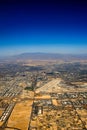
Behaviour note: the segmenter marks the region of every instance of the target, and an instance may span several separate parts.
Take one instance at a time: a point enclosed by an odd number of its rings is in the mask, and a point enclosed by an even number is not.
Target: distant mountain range
[[[24,53],[22,54],[21,54],[13,56],[1,58],[0,59],[9,60],[66,60],[64,61],[71,60],[87,60],[87,54],[65,54],[51,53]]]

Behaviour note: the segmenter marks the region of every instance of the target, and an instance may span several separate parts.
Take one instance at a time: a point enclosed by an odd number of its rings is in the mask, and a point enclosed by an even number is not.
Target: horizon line
[[[52,52],[25,52],[17,54],[12,54],[8,55],[10,54],[6,55],[2,55],[0,56],[1,58],[6,57],[12,57],[25,54],[53,54],[66,55],[87,55],[87,53],[64,53]]]

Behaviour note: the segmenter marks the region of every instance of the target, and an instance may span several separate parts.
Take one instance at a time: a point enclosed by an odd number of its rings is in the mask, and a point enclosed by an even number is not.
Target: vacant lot
[[[17,129],[24,130],[28,130],[28,127],[31,113],[33,100],[24,100],[26,101],[21,101],[21,103],[17,103],[8,121],[8,124],[6,125],[9,127],[4,130],[14,129],[12,130]]]

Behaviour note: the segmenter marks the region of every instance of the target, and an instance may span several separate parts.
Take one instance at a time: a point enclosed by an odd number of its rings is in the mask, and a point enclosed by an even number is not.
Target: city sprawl
[[[16,130],[87,130],[87,62],[60,62],[42,61],[44,62],[38,61],[39,62],[34,61],[34,63],[30,64],[31,63],[15,62],[17,63],[1,62],[0,65],[0,129],[3,130],[11,130],[9,129]]]

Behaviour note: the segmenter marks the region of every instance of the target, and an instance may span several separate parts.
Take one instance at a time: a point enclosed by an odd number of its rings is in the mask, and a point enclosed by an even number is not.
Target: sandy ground
[[[3,111],[4,110],[0,110],[0,117],[2,115]]]
[[[35,96],[35,99],[50,99],[52,97],[49,95],[42,95],[38,96]]]
[[[25,90],[23,90],[23,92],[21,96],[19,97],[22,99],[29,98],[33,98],[34,96],[34,92]]]
[[[83,109],[81,110],[77,110],[78,114],[79,114],[81,119],[85,124],[85,125],[87,129],[87,110]]]
[[[56,99],[52,99],[52,104],[56,106],[58,106],[57,100]]]
[[[17,103],[8,121],[7,127],[9,127],[4,130],[10,130],[10,129],[14,130],[16,128],[17,129],[24,130],[28,130],[28,127],[31,113],[32,107],[32,101],[33,103],[32,99],[31,101],[26,100],[24,101],[20,102],[22,103]]]
[[[72,82],[72,84],[74,84],[78,85],[83,86],[87,85],[87,82]]]
[[[7,130],[11,130],[9,129],[13,130],[15,129],[22,130],[28,130],[29,123],[32,109],[33,100],[32,99],[34,95],[34,93],[30,91],[28,91],[28,92],[24,90],[22,94],[18,100],[17,98],[17,103],[14,108],[9,119],[7,124],[7,128],[4,129]],[[30,98],[31,98],[31,100],[27,99]]]

